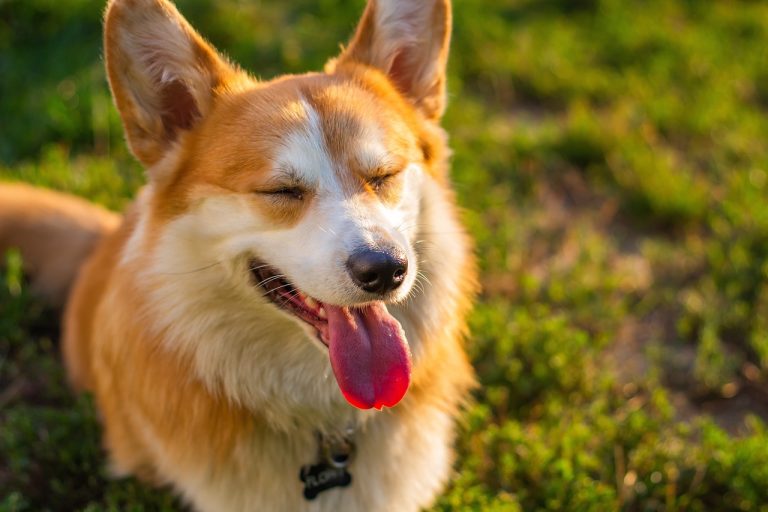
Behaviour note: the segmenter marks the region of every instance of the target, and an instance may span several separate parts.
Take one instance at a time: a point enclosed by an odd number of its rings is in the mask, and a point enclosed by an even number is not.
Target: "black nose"
[[[401,250],[379,250],[366,248],[353,253],[347,261],[347,267],[350,275],[355,283],[364,290],[371,293],[384,294],[397,288],[401,285],[407,273],[407,260]]]

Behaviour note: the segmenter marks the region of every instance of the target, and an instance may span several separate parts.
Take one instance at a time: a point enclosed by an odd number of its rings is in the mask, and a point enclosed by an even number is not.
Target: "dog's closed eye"
[[[259,193],[271,196],[274,198],[300,201],[304,199],[306,192],[304,189],[298,186],[289,186],[285,187],[281,187],[276,189],[259,192]]]
[[[368,178],[366,181],[367,183],[374,191],[379,192],[387,185],[389,181],[397,175],[397,173],[387,173],[389,174],[380,175]]]

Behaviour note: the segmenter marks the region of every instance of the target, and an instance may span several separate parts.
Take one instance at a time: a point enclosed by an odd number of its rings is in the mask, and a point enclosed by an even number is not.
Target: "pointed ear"
[[[197,34],[171,3],[164,0],[111,0],[106,9],[104,38],[106,65],[110,86],[124,125],[127,139],[132,152],[146,166],[152,165],[162,157],[182,131],[191,129],[209,110],[215,96],[238,72]]]
[[[341,66],[350,63],[360,63],[377,68],[383,72],[404,96],[408,98],[429,119],[436,120],[442,115],[445,105],[445,77],[451,30],[451,15],[450,0],[370,0],[349,46],[337,60],[336,65]]]

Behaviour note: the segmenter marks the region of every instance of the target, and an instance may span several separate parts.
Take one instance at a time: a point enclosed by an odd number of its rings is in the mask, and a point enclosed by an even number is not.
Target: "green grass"
[[[715,511],[768,511],[768,142],[768,4],[750,1],[647,0],[469,0],[456,3],[449,106],[445,121],[455,151],[453,174],[466,222],[477,241],[484,291],[471,319],[470,352],[482,384],[462,426],[455,479],[434,510]],[[67,190],[119,210],[144,178],[127,151],[102,71],[99,19],[103,4],[85,0],[0,0],[0,177]],[[68,393],[57,353],[57,324],[52,313],[30,297],[24,286],[18,255],[9,254],[0,283],[0,511],[67,510],[173,510],[179,506],[170,497],[130,481],[109,481],[99,447],[98,426],[91,402]],[[179,0],[180,9],[215,45],[261,76],[318,68],[351,33],[363,1],[297,1]]]

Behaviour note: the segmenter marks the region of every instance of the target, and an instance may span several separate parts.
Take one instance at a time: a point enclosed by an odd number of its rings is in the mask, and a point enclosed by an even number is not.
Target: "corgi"
[[[63,196],[45,210],[33,196],[0,215],[72,218],[49,229],[91,233],[88,237],[57,242],[72,245],[75,256],[44,273],[53,258],[31,235],[14,241],[59,296],[75,275],[64,309],[62,351],[72,387],[94,394],[112,475],[137,477],[152,485],[169,487],[196,511],[415,511],[431,506],[451,476],[457,419],[475,380],[462,344],[477,280],[471,242],[461,225],[449,179],[447,138],[439,123],[446,104],[446,72],[451,26],[450,0],[369,0],[350,43],[320,71],[257,81],[211,47],[167,0],[110,0],[105,13],[104,49],[109,84],[132,152],[146,169],[147,183],[122,217],[66,207]]]

